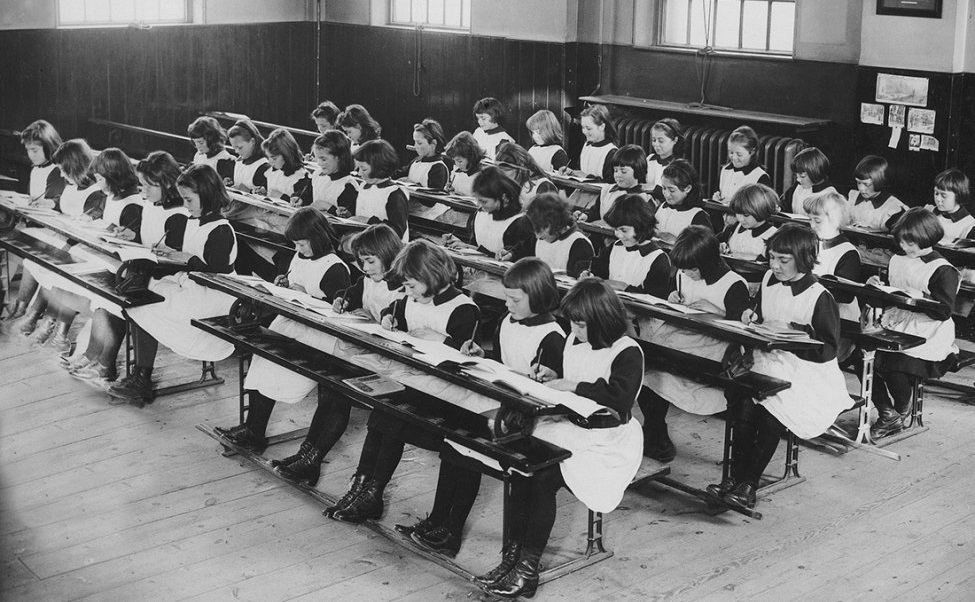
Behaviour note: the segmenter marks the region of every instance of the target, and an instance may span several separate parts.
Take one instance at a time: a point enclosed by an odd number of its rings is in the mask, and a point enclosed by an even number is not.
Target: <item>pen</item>
[[[543,348],[540,344],[537,350],[536,355],[533,361],[530,365],[530,372],[533,366],[541,367],[541,363]],[[533,379],[537,380],[537,368],[534,374],[529,374]]]
[[[475,320],[474,325],[472,332],[472,334],[469,340],[469,341],[472,345],[475,344],[475,340],[477,331],[479,326],[479,320]]]
[[[168,236],[170,232],[167,229],[163,234],[161,238],[152,246],[156,247],[163,243],[163,242]]]

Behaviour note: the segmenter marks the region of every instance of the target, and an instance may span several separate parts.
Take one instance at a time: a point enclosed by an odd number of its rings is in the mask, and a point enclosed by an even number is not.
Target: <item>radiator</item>
[[[700,172],[704,195],[709,198],[718,185],[720,168],[727,162],[727,140],[731,131],[707,127],[691,126],[685,128],[685,156]],[[775,190],[780,194],[789,188],[794,182],[794,175],[791,168],[791,162],[795,154],[807,146],[802,139],[776,136],[760,136],[758,154],[759,160],[770,176]],[[648,154],[652,153],[650,131],[654,121],[636,118],[623,118],[616,121],[619,137],[619,145],[628,144],[637,144],[646,150]]]

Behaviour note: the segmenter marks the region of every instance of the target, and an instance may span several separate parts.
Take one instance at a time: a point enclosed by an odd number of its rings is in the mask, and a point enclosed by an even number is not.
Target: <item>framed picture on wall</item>
[[[877,15],[893,15],[932,18],[941,18],[942,14],[942,0],[877,0]]]

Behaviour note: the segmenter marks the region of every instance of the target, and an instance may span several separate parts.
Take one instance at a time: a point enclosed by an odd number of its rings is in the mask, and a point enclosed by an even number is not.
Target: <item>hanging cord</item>
[[[316,0],[316,24],[315,47],[315,103],[320,102],[322,97],[320,92],[321,76],[321,42],[322,0]]]
[[[705,0],[702,5],[705,45],[697,51],[696,55],[699,59],[696,66],[696,73],[700,86],[700,101],[689,103],[689,107],[725,110],[733,110],[729,107],[708,104],[706,99],[707,89],[710,77],[712,62],[715,51],[711,44],[712,19],[714,8],[713,2]]]
[[[599,34],[598,50],[597,57],[597,80],[595,88],[590,92],[589,96],[597,95],[601,88],[603,65],[603,57],[604,35],[603,29],[604,25],[604,0],[600,0]]]
[[[418,25],[415,30],[414,53],[413,93],[414,97],[419,97],[421,93],[422,51],[422,37],[423,27]]]

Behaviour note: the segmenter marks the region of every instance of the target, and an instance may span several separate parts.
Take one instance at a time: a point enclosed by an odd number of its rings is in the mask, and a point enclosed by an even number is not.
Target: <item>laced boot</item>
[[[520,596],[527,598],[533,597],[538,587],[540,566],[538,557],[533,557],[523,553],[522,557],[508,573],[496,582],[484,588],[487,593],[506,598],[516,598]]]
[[[151,377],[154,368],[135,366],[132,376],[109,388],[109,393],[112,398],[110,405],[120,405],[126,403],[141,408],[153,401],[153,385]]]
[[[69,374],[74,377],[100,388],[106,386],[113,381],[117,379],[117,370],[114,365],[106,366],[97,361],[93,361],[85,364],[69,371]]]
[[[324,458],[324,452],[312,446],[308,451],[295,461],[291,463],[277,467],[278,474],[287,479],[296,482],[304,482],[310,487],[314,487],[317,483],[320,477],[321,466]]]
[[[520,542],[512,540],[502,549],[502,559],[500,564],[487,573],[479,576],[474,577],[474,582],[481,586],[488,586],[493,585],[509,573],[520,560],[522,546]]]
[[[71,325],[60,321],[56,323],[56,328],[53,336],[48,339],[46,345],[52,348],[61,356],[68,356],[69,358],[74,346],[73,342],[69,339],[68,334]]]
[[[325,509],[322,514],[332,519],[335,512],[346,509],[356,498],[362,489],[364,484],[368,479],[366,475],[357,473],[353,477],[351,481],[350,488],[343,497],[339,499],[335,505]]]
[[[757,502],[756,486],[748,482],[743,482],[736,485],[734,489],[726,494],[723,499],[729,503],[747,508],[754,508]]]
[[[19,331],[22,336],[29,337],[35,330],[39,322],[44,316],[44,310],[27,310],[21,312],[18,317],[22,318],[23,320],[19,325]]]
[[[411,535],[411,539],[418,544],[436,552],[452,558],[458,553],[461,545],[461,538],[459,534],[455,533],[445,526],[439,526],[435,528],[422,533],[418,533],[414,531]]]
[[[301,443],[299,448],[295,453],[280,460],[276,459],[270,461],[270,465],[275,468],[293,463],[299,459],[305,454],[311,450],[313,446],[311,442],[306,440]],[[222,429],[216,429],[219,431]]]
[[[267,438],[259,435],[252,430],[249,425],[244,424],[228,429],[215,428],[223,437],[239,447],[252,451],[258,454],[262,453],[268,446]]]
[[[47,341],[54,333],[58,323],[52,318],[48,317],[44,317],[31,331],[29,335],[25,333],[30,347],[35,348],[44,345]]]
[[[737,484],[735,477],[729,477],[722,480],[721,484],[711,484],[706,487],[707,492],[717,497],[721,498],[734,489]]]
[[[896,433],[902,431],[905,427],[905,417],[890,406],[886,408],[878,408],[879,416],[877,420],[871,428],[870,432],[872,439],[879,439]]]
[[[371,519],[380,519],[384,510],[383,495],[385,484],[381,484],[372,479],[368,479],[363,485],[359,493],[346,509],[336,510],[331,517],[336,520],[359,524]]]
[[[424,534],[438,527],[439,525],[431,521],[428,516],[411,525],[401,524],[396,524],[395,528],[398,532],[408,536],[411,536],[415,534]]]

